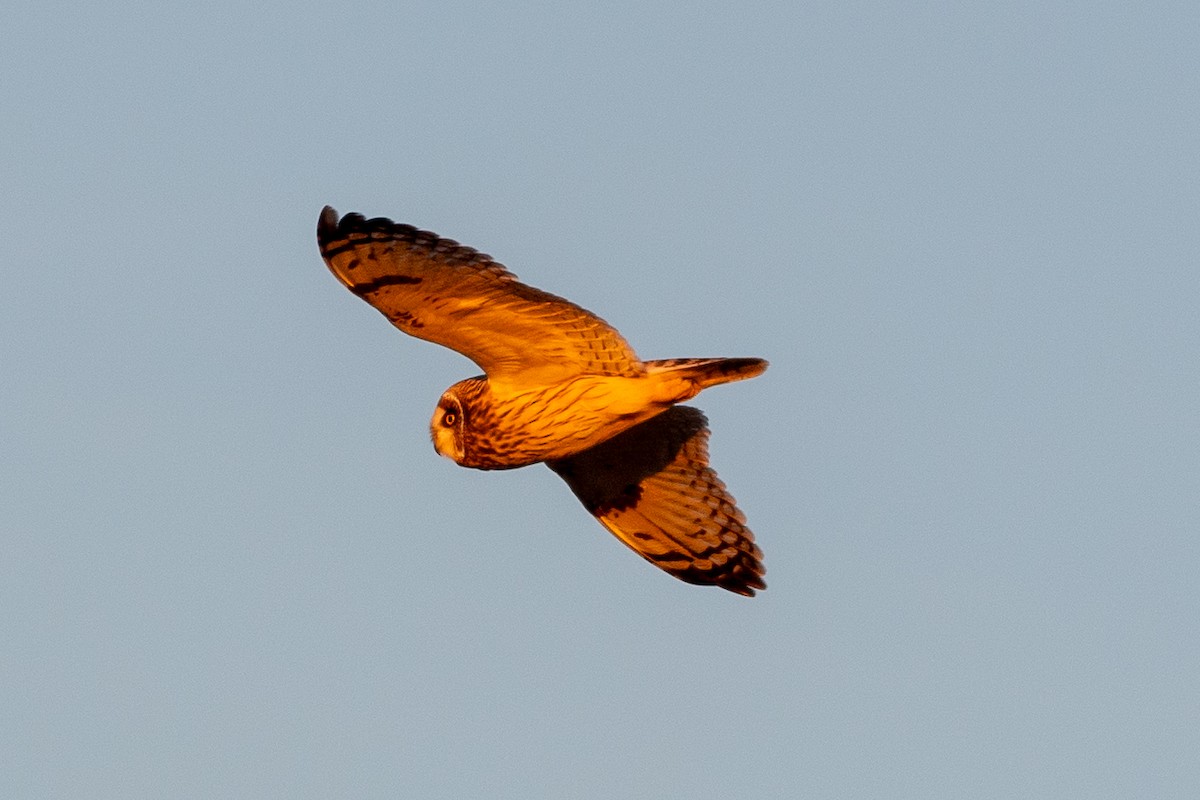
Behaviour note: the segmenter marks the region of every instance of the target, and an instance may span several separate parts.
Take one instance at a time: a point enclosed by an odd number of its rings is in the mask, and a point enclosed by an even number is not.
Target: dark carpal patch
[[[413,276],[401,275],[386,275],[371,281],[351,285],[352,290],[357,294],[361,296],[373,293],[379,290],[390,286],[420,284],[423,280],[423,278]]]

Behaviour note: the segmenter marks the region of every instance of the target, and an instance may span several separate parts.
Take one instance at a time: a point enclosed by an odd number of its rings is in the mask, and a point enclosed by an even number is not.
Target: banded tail
[[[758,358],[679,358],[675,359],[654,360],[643,363],[649,375],[665,373],[663,378],[676,378],[690,383],[695,387],[689,397],[708,387],[731,382],[753,378],[763,373],[768,368],[768,361]]]

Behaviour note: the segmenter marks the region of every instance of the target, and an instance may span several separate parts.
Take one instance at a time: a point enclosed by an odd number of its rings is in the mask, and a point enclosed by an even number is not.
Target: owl
[[[334,276],[403,332],[454,349],[474,361],[485,373],[456,383],[441,395],[429,426],[435,451],[465,467],[487,470],[516,468],[542,462],[561,477],[590,513],[619,540],[655,566],[686,582],[720,587],[748,597],[765,588],[762,555],[735,502],[708,463],[706,418],[698,409],[681,405],[707,387],[758,376],[768,365],[759,358],[693,358],[641,361],[617,330],[592,313],[564,299],[519,282],[515,275],[483,253],[415,227],[353,213],[340,217],[332,207],[323,208],[316,233],[321,254]]]

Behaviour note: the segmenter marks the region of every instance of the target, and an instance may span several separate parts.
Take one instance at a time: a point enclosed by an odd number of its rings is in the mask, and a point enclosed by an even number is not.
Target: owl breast
[[[669,408],[671,404],[653,402],[646,379],[615,376],[582,376],[567,382],[509,393],[484,383],[480,392],[469,401],[463,399],[462,457],[455,460],[463,466],[480,469],[503,469],[520,467],[544,461],[560,459],[582,452]]]

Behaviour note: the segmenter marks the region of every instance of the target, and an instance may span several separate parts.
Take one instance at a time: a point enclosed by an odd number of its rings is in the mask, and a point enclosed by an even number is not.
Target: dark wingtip
[[[324,254],[331,243],[344,239],[353,233],[373,229],[387,229],[393,226],[392,220],[382,219],[366,220],[361,213],[347,213],[339,219],[338,213],[333,207],[326,205],[319,216],[317,231],[318,244]]]
[[[767,370],[769,363],[766,359],[751,357],[747,358],[733,358],[727,359],[727,369],[732,372],[742,373],[747,377],[754,377],[761,374]]]
[[[317,229],[317,233],[318,243],[322,248],[337,235],[339,218],[338,213],[332,206],[326,205],[322,210],[319,217]]]
[[[748,597],[754,597],[757,591],[765,590],[767,586],[763,578],[766,570],[759,559],[761,555],[755,546],[755,553],[741,553],[741,562],[729,571],[713,577],[707,582],[734,593]]]
[[[764,577],[766,570],[761,561],[762,555],[751,539],[748,543],[751,549],[740,552],[728,563],[722,571],[714,573],[712,569],[699,569],[693,566],[680,570],[666,570],[673,576],[688,583],[709,586],[715,586],[733,593],[748,597],[754,597],[757,591],[764,591],[767,587]],[[743,531],[749,536],[750,531]]]
[[[765,590],[767,586],[760,576],[737,576],[737,578],[727,583],[718,582],[717,585],[732,592],[748,597],[754,597],[756,594],[756,590],[761,591]]]

